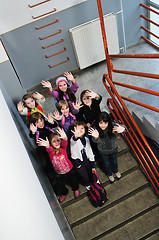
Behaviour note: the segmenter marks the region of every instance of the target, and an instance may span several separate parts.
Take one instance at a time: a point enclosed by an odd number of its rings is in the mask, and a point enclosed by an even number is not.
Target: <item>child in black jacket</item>
[[[38,142],[39,138],[45,139],[49,137],[52,132],[54,132],[53,128],[57,128],[57,124],[54,120],[52,113],[49,113],[48,116],[48,120],[46,121],[44,117],[41,113],[37,112],[30,115],[30,137],[33,138],[37,146],[37,150],[40,158],[43,160],[44,160],[44,168],[51,182],[51,184],[54,178],[54,172],[51,164],[50,159],[47,152],[45,147],[40,147],[38,146]]]
[[[86,123],[88,128],[91,126],[94,126],[95,122],[97,117],[101,111],[100,108],[100,104],[102,100],[102,96],[90,90],[86,90],[82,91],[80,96],[81,100],[81,101],[83,105],[80,109],[78,115],[77,113],[76,117],[78,121],[82,121]]]

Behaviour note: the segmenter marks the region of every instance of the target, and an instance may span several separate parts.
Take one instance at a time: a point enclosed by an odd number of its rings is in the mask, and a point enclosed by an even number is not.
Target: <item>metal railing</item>
[[[141,3],[140,2],[140,6],[146,9],[151,12],[155,13],[155,14],[159,15],[159,11],[157,11],[149,7],[148,6]],[[159,46],[153,42],[149,39],[143,36],[140,37],[150,44],[159,50]],[[153,24],[158,27],[159,27],[159,24],[154,21],[153,21],[145,16],[141,14],[140,17],[147,21],[148,22]],[[152,35],[158,39],[159,39],[159,36],[158,36],[152,32],[148,29],[142,26],[141,25],[141,29],[142,29],[151,35]]]
[[[117,91],[114,84],[110,79],[107,74],[103,74],[103,83],[106,88],[112,99],[108,98],[107,103],[107,105],[111,113],[116,121],[119,122],[119,121],[127,127],[127,135],[125,132],[124,135],[135,156],[145,173],[150,182],[155,190],[155,191],[159,196],[159,161],[153,152],[147,141],[129,111],[118,92]],[[108,82],[109,86],[107,84]]]
[[[149,181],[152,185],[158,196],[159,194],[159,161],[155,155],[143,134],[135,121],[130,113],[123,100],[124,99],[134,101],[134,100],[123,97],[125,96],[120,96],[115,87],[115,84],[120,86],[130,88],[142,92],[159,96],[158,92],[126,84],[120,83],[113,81],[112,76],[112,72],[114,72],[144,77],[147,77],[159,79],[159,74],[142,73],[138,72],[119,70],[114,69],[112,64],[111,57],[132,58],[159,58],[159,54],[129,54],[124,56],[124,54],[118,55],[109,55],[106,37],[104,24],[103,19],[103,15],[101,3],[101,0],[97,0],[99,15],[100,20],[104,47],[105,51],[108,74],[103,74],[103,83],[111,97],[107,101],[107,105],[112,115],[117,122],[121,122],[123,124],[128,128],[127,133],[123,133],[135,156],[142,168]],[[145,104],[144,108],[145,107],[151,107],[151,110],[159,112],[159,109],[154,108],[150,106]],[[133,102],[139,104],[143,106],[144,104],[139,102]]]

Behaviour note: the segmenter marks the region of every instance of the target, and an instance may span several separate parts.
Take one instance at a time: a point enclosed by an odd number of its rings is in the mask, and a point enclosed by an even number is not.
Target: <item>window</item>
[[[153,1],[149,1],[150,7],[152,9],[158,12],[159,12],[159,0],[151,0]],[[159,37],[159,27],[151,23],[150,24],[150,31]],[[151,11],[150,12],[150,19],[156,23],[159,24],[159,15]],[[157,38],[151,34],[150,35],[150,40],[152,40],[155,44],[159,45],[159,39]]]

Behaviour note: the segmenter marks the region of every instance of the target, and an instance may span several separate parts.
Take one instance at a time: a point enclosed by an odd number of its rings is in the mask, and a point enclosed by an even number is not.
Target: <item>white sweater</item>
[[[85,149],[86,153],[87,156],[90,161],[95,161],[94,155],[91,147],[89,139],[86,137],[85,136],[86,143],[86,147],[84,147],[80,139],[78,139],[75,141],[73,140],[73,136],[70,141],[71,155],[72,158],[75,159],[81,159],[79,160],[83,161],[82,153],[81,152],[83,148]]]

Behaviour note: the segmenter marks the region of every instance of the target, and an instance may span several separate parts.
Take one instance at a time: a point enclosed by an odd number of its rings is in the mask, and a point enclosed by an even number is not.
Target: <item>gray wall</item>
[[[25,93],[24,89],[23,89],[15,72],[10,62],[11,61],[6,61],[0,64],[0,82],[3,83],[4,88],[7,89],[7,93],[14,103],[16,103],[21,100],[22,97]]]
[[[13,85],[9,84],[10,88],[8,88],[9,91],[6,90],[6,88],[5,84],[7,85],[8,83],[9,78],[3,79],[4,80],[8,80],[3,84],[1,80],[0,83],[0,88],[1,90],[8,107],[14,122],[21,138],[21,140],[24,145],[29,156],[29,159],[39,180],[45,194],[58,224],[62,233],[63,233],[64,238],[67,239],[74,240],[74,238],[66,219],[63,212],[50,183],[43,168],[43,159],[40,159],[35,150],[35,144],[29,136],[29,131],[22,119],[16,108],[15,104],[13,103],[13,99],[16,99],[17,97],[21,98],[21,90],[18,86],[16,80],[19,81],[17,80],[19,79],[14,79],[15,75],[13,71],[11,76],[10,74],[10,81],[15,80]],[[2,63],[0,65],[0,71],[5,70],[2,66],[6,67],[7,61],[6,64]],[[9,129],[6,128],[5,132],[6,136],[10,137]],[[14,199],[14,193],[12,193],[12,189],[8,189],[8,190],[10,194]],[[16,136],[18,135],[14,135],[14,143],[18,144],[18,142]],[[7,189],[7,184],[8,184],[7,180],[3,179],[2,179]],[[14,151],[12,155],[13,161],[16,156],[15,157]],[[4,144],[6,143],[2,141],[1,145],[2,149]],[[3,156],[1,156],[1,161],[4,161]],[[6,76],[9,72],[7,69],[6,74]],[[15,232],[18,231],[18,227],[15,231]],[[16,168],[15,166],[13,170],[17,169]],[[22,196],[19,196],[20,200]],[[3,110],[3,105],[2,107],[2,112]],[[18,225],[18,222],[16,218],[17,223]],[[11,87],[12,85],[12,89],[11,91]],[[28,197],[31,198],[32,196]],[[6,174],[8,174],[7,171]],[[18,193],[21,194],[21,192]],[[3,124],[2,127],[3,129]]]
[[[99,16],[96,0],[88,0],[88,1],[73,7],[47,17],[2,35],[2,39],[17,72],[23,85],[24,89],[30,88],[40,83],[42,79],[47,80],[55,77],[61,74],[65,71],[70,71],[77,68],[77,64],[68,30],[71,28],[96,18]],[[140,0],[123,0],[124,20],[127,47],[140,41],[141,31],[140,27],[141,23],[140,15],[141,9],[139,6]],[[103,15],[112,12],[116,12],[120,11],[120,0],[102,0]],[[120,48],[124,46],[123,40],[121,14],[118,14],[117,18]],[[35,26],[39,27],[52,22],[56,20],[57,17],[60,22],[40,30],[35,30]],[[42,49],[42,45],[46,46],[62,39],[63,37],[64,42],[44,50]],[[39,40],[39,37],[44,37],[52,34],[58,31],[59,27],[63,31],[59,34],[45,40]],[[67,51],[51,58],[46,59],[44,54],[51,55],[62,50],[64,46],[67,50]],[[51,69],[47,64],[53,65],[64,61],[69,56],[70,61]]]

